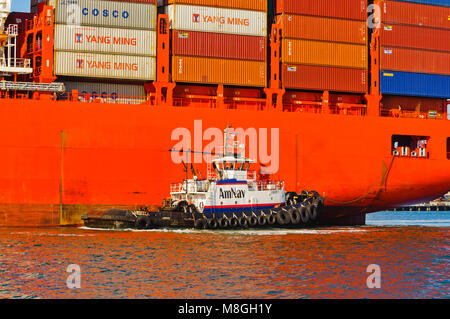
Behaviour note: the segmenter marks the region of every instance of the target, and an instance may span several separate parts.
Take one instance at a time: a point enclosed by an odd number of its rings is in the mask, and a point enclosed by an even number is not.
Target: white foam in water
[[[308,234],[324,234],[347,233],[367,232],[367,229],[346,228],[332,229],[328,228],[316,229],[268,229],[260,230],[256,229],[242,230],[207,230],[185,229],[169,229],[165,228],[159,229],[142,230],[132,229],[114,229],[116,230],[107,229],[80,227],[81,229],[92,230],[115,231],[123,231],[140,232],[147,233],[145,232],[168,233],[195,234],[205,234],[228,235],[232,235],[269,236],[274,235],[278,236],[283,235]]]

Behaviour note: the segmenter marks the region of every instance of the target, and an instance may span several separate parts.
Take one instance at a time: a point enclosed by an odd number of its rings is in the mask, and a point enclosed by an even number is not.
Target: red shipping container
[[[267,39],[264,37],[246,36],[242,35],[224,34],[204,32],[182,31],[175,30],[172,34],[172,49],[173,55],[180,56],[191,56],[217,58],[236,59],[243,60],[266,61],[267,54],[266,43]]]
[[[435,74],[450,75],[450,53],[446,52],[441,52],[412,49],[385,47],[381,47],[381,57],[380,64],[382,70],[398,71],[418,73],[426,73]]]
[[[402,24],[420,26],[432,27],[446,29],[450,29],[450,7],[444,7],[396,1],[381,1],[382,23]]]
[[[344,68],[317,66],[300,65],[282,64],[282,79],[283,87],[287,89],[294,89],[315,90],[322,91],[327,90],[331,91],[355,93],[368,93],[368,70]]]
[[[422,49],[440,51],[450,51],[450,29],[448,30],[425,27],[388,24],[383,24],[381,27],[381,32],[380,41],[381,45],[397,47]]]
[[[323,17],[306,16],[285,14],[277,16],[277,23],[282,25],[283,38],[298,39],[305,39],[336,42],[362,44],[366,44],[368,40],[367,31],[367,26],[366,22]]]
[[[285,13],[317,16],[328,17],[332,17],[365,21],[367,20],[367,0],[277,0],[277,13],[280,14]]]

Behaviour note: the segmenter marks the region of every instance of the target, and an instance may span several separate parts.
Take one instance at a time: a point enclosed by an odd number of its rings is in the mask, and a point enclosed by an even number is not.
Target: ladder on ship
[[[1,81],[0,84],[0,90],[5,91],[18,91],[41,92],[65,93],[65,87],[63,83],[43,83],[23,82]]]

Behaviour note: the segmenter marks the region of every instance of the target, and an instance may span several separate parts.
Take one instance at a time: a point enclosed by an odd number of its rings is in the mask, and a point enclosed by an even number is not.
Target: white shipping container
[[[110,28],[88,26],[76,27],[68,25],[55,25],[54,49],[57,51],[73,51],[82,52],[105,53],[150,56],[156,56],[156,31]]]
[[[152,30],[156,30],[157,18],[157,9],[155,4],[122,2],[112,1],[82,0],[58,0],[56,5],[55,22],[58,24],[66,24],[80,26],[100,26],[126,28]]]
[[[129,80],[140,80],[144,81],[151,80],[155,80],[156,74],[156,58],[152,57],[143,57],[116,55],[111,55],[88,53],[64,52],[55,52],[55,56],[54,71],[55,75],[97,78],[105,78]]]
[[[64,83],[67,92],[72,92],[72,90],[78,90],[79,96],[79,101],[88,102],[95,100],[99,100],[106,103],[136,104],[143,103],[145,100],[145,90],[144,85],[121,84],[107,83],[74,82],[66,81]]]
[[[176,30],[195,31],[244,35],[267,37],[267,14],[263,12],[244,10],[199,6],[185,5],[169,5],[167,8],[167,13],[169,16],[170,28]]]

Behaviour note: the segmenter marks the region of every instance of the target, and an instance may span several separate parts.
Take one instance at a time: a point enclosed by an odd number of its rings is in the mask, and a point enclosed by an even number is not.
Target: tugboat
[[[285,191],[284,181],[263,180],[258,179],[255,171],[250,170],[251,166],[255,161],[245,157],[245,144],[236,143],[236,134],[227,127],[224,132],[224,139],[223,154],[216,155],[208,165],[208,175],[206,179],[199,179],[191,165],[193,178],[188,178],[188,165],[183,163],[186,174],[185,180],[180,183],[172,184],[170,190],[170,198],[163,201],[163,205],[158,212],[150,212],[145,208],[133,211],[119,210],[112,210],[108,211],[97,219],[83,214],[82,218],[86,227],[106,228],[126,228],[149,229],[163,227],[170,227],[204,229],[227,229],[265,227],[301,227],[318,224],[319,216],[325,200],[315,191],[304,191],[299,194]]]

